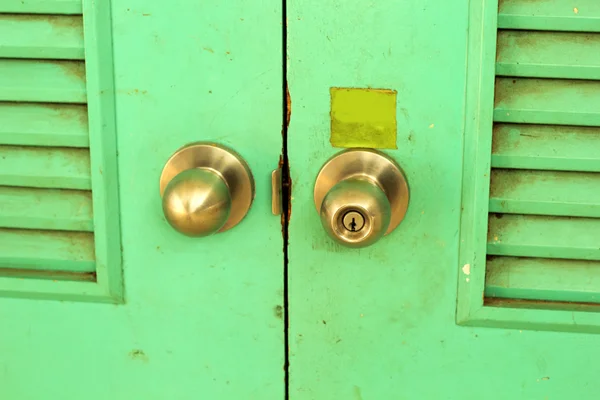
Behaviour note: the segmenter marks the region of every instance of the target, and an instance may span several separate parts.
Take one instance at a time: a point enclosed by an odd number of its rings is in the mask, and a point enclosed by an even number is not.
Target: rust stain
[[[27,22],[48,23],[54,28],[76,28],[82,31],[80,33],[82,36],[83,23],[83,19],[81,16],[59,15],[50,15],[28,14],[4,14],[0,16],[0,21],[15,22],[19,23],[22,22]]]
[[[79,104],[47,104],[49,105],[40,106],[55,113],[60,119],[77,121],[80,125],[87,128],[88,124],[88,120],[87,105]]]
[[[570,302],[535,300],[508,299],[502,298],[488,297],[484,295],[484,305],[494,307],[531,309],[552,310],[577,311],[591,311],[596,312],[598,308],[598,303],[580,302],[576,303]]]
[[[274,308],[274,313],[275,317],[279,319],[283,319],[283,307],[280,305],[276,305]]]
[[[83,35],[83,18],[80,16],[61,16],[54,15],[50,16],[43,16],[42,18],[51,24],[53,28],[75,28],[81,31],[81,35]]]
[[[0,268],[0,276],[4,277],[19,278],[27,278],[44,279],[56,281],[66,281],[89,282],[96,282],[96,272],[82,272],[60,271],[31,270],[27,269],[11,268]]]
[[[286,129],[289,128],[290,120],[291,120],[292,106],[292,102],[289,90],[289,87],[286,81]]]
[[[145,95],[149,92],[147,90],[131,89],[120,89],[116,91],[117,94],[134,95]]]
[[[50,64],[58,65],[65,73],[67,75],[72,76],[78,79],[78,80],[85,81],[85,63],[82,61],[62,61],[58,62],[47,62]]]
[[[210,52],[210,53],[214,53],[214,50],[212,48],[208,47],[203,47],[203,50]]]
[[[151,16],[153,14],[149,13],[142,13],[142,16],[147,17],[147,16]]]
[[[133,349],[133,350],[129,352],[129,357],[134,360],[138,360],[144,362],[144,363],[148,363],[149,359],[148,357],[143,350],[139,349]]]

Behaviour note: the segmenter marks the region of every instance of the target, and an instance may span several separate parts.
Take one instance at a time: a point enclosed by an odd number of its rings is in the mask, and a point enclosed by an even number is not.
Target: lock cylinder
[[[342,181],[335,185],[326,195],[322,203],[320,210],[321,221],[325,230],[333,239],[342,244],[351,247],[366,247],[378,241],[386,232],[390,222],[391,212],[391,206],[383,190],[374,183],[364,178],[351,178]]]
[[[357,248],[370,246],[395,229],[404,217],[408,206],[409,192],[404,174],[396,163],[386,155],[378,151],[366,149],[347,150],[335,156],[324,165],[319,174],[315,186],[315,205],[320,215],[322,225],[329,236],[337,242],[348,247]]]

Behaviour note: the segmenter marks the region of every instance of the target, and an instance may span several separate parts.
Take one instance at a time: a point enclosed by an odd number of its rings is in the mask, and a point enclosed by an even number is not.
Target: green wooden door
[[[281,38],[281,1],[174,1],[116,0],[111,2],[70,0],[22,1],[0,0],[0,215],[0,398],[8,400],[47,399],[276,399],[284,396],[283,247],[280,218],[271,216],[270,176],[281,154],[282,97]],[[256,180],[256,200],[243,222],[230,231],[202,239],[186,237],[172,230],[163,217],[158,182],[165,161],[180,147],[194,141],[212,141],[231,147],[246,159]]]
[[[115,0],[111,3],[73,0],[0,1],[0,399],[299,399],[537,399],[596,398],[599,317],[600,155],[600,9],[596,0],[323,1],[309,0],[265,1]],[[321,165],[344,147],[373,147],[393,157],[405,172],[411,192],[407,215],[397,229],[368,248],[352,249],[336,244],[323,230],[313,200],[314,183]],[[233,230],[206,238],[189,238],[176,233],[163,218],[158,180],[166,160],[183,144],[209,140],[233,148],[246,159],[256,180],[256,199],[247,217]],[[284,179],[288,169],[292,185],[284,185],[284,218],[271,215],[271,176],[283,149]]]
[[[545,0],[463,1],[332,1],[298,0],[288,3],[288,78],[292,109],[288,135],[288,151],[293,191],[288,246],[290,399],[595,399],[600,388],[595,367],[600,354],[597,312],[600,184],[599,43],[600,11],[597,1]],[[411,196],[407,216],[395,231],[372,246],[360,249],[342,247],[326,235],[313,202],[313,187],[320,167],[343,146],[353,147],[358,142],[367,147],[377,147],[394,158],[407,174]],[[396,92],[397,137],[390,142],[381,119],[356,121],[346,135],[336,135],[338,104],[330,112],[331,88],[387,89]],[[355,98],[354,107],[362,113],[369,105]],[[370,130],[371,135],[354,137],[351,132]]]

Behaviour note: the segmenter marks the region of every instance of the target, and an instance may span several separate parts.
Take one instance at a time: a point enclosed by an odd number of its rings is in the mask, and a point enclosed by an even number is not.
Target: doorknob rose
[[[401,222],[407,211],[409,199],[409,189],[403,172],[393,159],[378,151],[366,149],[353,149],[339,153],[325,163],[318,175],[314,190],[314,199],[316,208],[320,215],[322,225],[329,236],[342,245],[356,248],[369,246],[394,230]]]
[[[237,153],[223,146],[211,143],[200,142],[187,145],[175,152],[167,162],[162,172],[160,180],[160,190],[163,212],[168,223],[180,233],[193,237],[201,237],[228,230],[238,224],[246,216],[254,197],[254,181],[248,165]]]

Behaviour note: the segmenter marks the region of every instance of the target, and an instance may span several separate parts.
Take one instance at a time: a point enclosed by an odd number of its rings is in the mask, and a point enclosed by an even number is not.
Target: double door
[[[79,5],[76,0],[51,0],[15,3],[5,0],[0,1],[0,25],[38,19],[55,33],[83,14],[81,32],[111,36],[110,53],[97,52],[86,72],[88,111],[107,95],[114,115],[116,178],[105,185],[117,184],[118,210],[119,246],[107,250],[120,265],[122,293],[109,302],[45,291],[39,296],[9,291],[0,300],[0,397],[9,400],[48,399],[476,399],[541,399],[592,398],[599,389],[595,366],[600,340],[596,334],[524,329],[514,326],[487,328],[456,325],[457,285],[470,270],[459,260],[465,129],[469,126],[467,63],[479,55],[472,38],[489,16],[470,1],[261,0],[199,1],[115,0]],[[320,200],[315,205],[315,186],[322,167],[341,151],[352,156],[338,167],[344,169],[361,155],[345,149],[367,148],[398,166],[407,188],[397,195],[406,200],[407,210],[397,217],[397,199],[382,198],[378,212],[340,221],[354,235],[362,216],[385,231],[366,247],[343,241],[345,232],[328,231]],[[221,190],[201,180],[219,210],[200,220],[214,224],[188,236],[180,232],[190,220],[189,199],[167,201],[160,187],[166,163],[184,146],[197,142],[229,150],[251,176],[250,206],[228,191],[232,185],[213,164]],[[91,91],[93,76],[109,72],[115,87],[107,93]],[[225,232],[199,237],[218,229],[237,212],[241,220]],[[495,13],[499,4],[484,0],[482,7]],[[175,211],[177,201],[186,202],[188,209]],[[571,11],[576,3],[566,0],[561,3]],[[389,231],[389,218],[400,223]],[[95,46],[88,37],[83,50]],[[35,99],[1,99],[35,103]],[[5,142],[1,147],[28,146]]]

